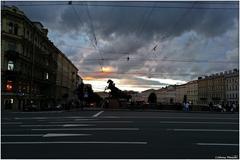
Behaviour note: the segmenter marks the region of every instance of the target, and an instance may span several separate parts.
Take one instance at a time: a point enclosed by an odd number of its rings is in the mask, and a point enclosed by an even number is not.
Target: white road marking
[[[46,117],[27,117],[21,118],[17,117],[14,119],[18,120],[25,119],[34,119],[38,120],[49,119]]]
[[[89,136],[92,134],[68,134],[54,133],[49,133],[42,136],[45,137],[61,137],[74,136]]]
[[[28,114],[37,113],[60,113],[64,111],[41,111],[43,112],[39,111],[37,112],[10,112],[12,113],[16,113],[20,114],[18,113],[23,114],[30,113]]]
[[[0,123],[4,125],[9,124],[22,124],[22,122],[2,122],[4,123]]]
[[[20,125],[20,127],[44,127],[47,126],[45,127],[52,126],[63,126],[61,125]]]
[[[72,117],[20,117],[22,118],[18,117],[13,118],[17,120],[26,119],[34,119],[38,120],[51,119],[71,119],[80,118],[78,119],[83,118],[90,118],[88,117],[82,117],[76,116],[74,117],[70,116]]]
[[[121,118],[118,116],[104,116],[101,118]],[[124,118],[124,117],[123,116],[123,118]]]
[[[91,117],[97,117],[105,111],[101,111],[96,114]]]
[[[43,137],[56,137],[71,136],[89,136],[93,134],[69,134],[61,133],[63,134],[59,133],[48,133],[46,134],[4,134],[0,136],[7,137],[36,137],[34,136],[40,137],[38,136]]]
[[[96,125],[88,124],[66,124],[62,126],[65,127],[72,127],[85,126],[94,126]]]
[[[63,124],[65,125],[57,124],[59,125],[55,124],[57,125],[51,125],[47,124],[45,125],[20,125],[20,127],[47,127],[51,126],[49,127],[54,126],[58,126],[67,127],[84,126],[84,127],[87,126],[96,126],[92,124]]]
[[[188,131],[193,132],[191,131],[196,132],[237,132],[240,130],[231,130],[217,129],[168,129],[166,130],[175,131]]]
[[[89,121],[85,122],[70,122],[73,123],[78,123],[76,124],[81,123],[133,123],[133,121]],[[65,121],[66,122],[62,122],[58,121],[60,122],[48,122],[52,124],[56,124],[61,123],[59,124],[64,123],[69,123]]]
[[[206,117],[169,117],[153,116],[149,117],[143,116],[125,116],[121,117],[113,116],[103,116],[100,118],[132,118],[136,119],[134,118],[139,119],[213,119],[228,120],[238,120],[238,117],[234,118],[222,118]]]
[[[211,146],[239,146],[239,144],[235,144],[221,143],[195,143],[198,145]]]
[[[228,122],[193,122],[179,121],[160,121],[160,123],[175,124],[234,124],[238,125],[240,123]]]
[[[43,134],[4,134],[0,136],[7,137],[23,137],[36,136],[43,136]]]
[[[97,119],[73,119],[76,121],[88,121],[95,120]]]
[[[98,131],[96,130],[101,131],[136,131],[140,129],[138,128],[43,128],[39,129],[30,129],[36,131],[37,131],[41,130],[39,131],[46,130],[84,130],[93,131],[95,130]]]
[[[129,144],[144,145],[148,143],[146,142],[132,142],[116,141],[55,141],[51,142],[47,141],[42,141],[38,142],[1,142],[1,144]]]

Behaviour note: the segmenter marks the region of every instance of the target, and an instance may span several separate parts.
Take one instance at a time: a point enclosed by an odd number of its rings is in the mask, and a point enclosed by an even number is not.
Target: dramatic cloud
[[[93,83],[93,80],[103,81],[112,78],[116,80],[118,85],[125,89],[127,84],[132,86],[128,88],[139,90],[137,86],[143,86],[140,90],[162,86],[174,83],[183,83],[195,79],[199,76],[227,70],[235,68],[238,68],[239,53],[238,40],[239,17],[238,16],[238,2],[149,2],[81,2],[73,1],[71,5],[66,2],[63,1],[59,2],[7,2],[16,5],[33,21],[41,21],[49,30],[49,37],[73,62],[79,69],[80,75],[87,78],[86,81]],[[104,67],[112,67],[112,73],[101,73]],[[52,5],[31,6],[31,4],[50,4]],[[170,79],[163,83],[162,79]],[[87,77],[92,77],[90,81]],[[30,4],[29,6],[23,5],[24,4]]]

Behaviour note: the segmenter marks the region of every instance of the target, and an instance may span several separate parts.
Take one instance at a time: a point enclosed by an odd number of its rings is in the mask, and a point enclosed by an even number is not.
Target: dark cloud
[[[187,62],[161,61],[161,59],[184,60],[205,60],[214,61],[219,60],[238,61],[239,58],[238,53],[238,9],[205,9],[208,8],[229,8],[238,7],[238,2],[233,2],[229,3],[225,2],[158,2],[88,2],[89,6],[86,6],[86,2],[79,2],[73,1],[73,5],[69,5],[33,7],[25,6],[20,7],[32,21],[40,21],[52,32],[57,33],[52,38],[56,45],[74,62],[81,72],[89,72],[89,75],[101,78],[121,78],[126,77],[130,78],[135,82],[141,84],[140,79],[135,79],[131,73],[136,72],[145,73],[146,78],[148,76],[158,78],[169,78],[186,81],[197,78],[197,75],[227,70],[238,67],[238,64],[230,63],[201,63]],[[107,74],[103,75],[92,73],[100,70],[101,66],[111,66],[118,72],[124,74]],[[85,43],[85,48],[94,44],[94,34],[96,35],[97,47],[90,49],[78,48],[77,45]],[[146,80],[142,83],[149,84],[154,82]],[[34,3],[32,2],[14,2],[19,4],[24,3]],[[130,6],[151,6],[149,7],[128,7]],[[155,51],[152,50],[157,43],[158,45]],[[189,75],[180,75],[184,73],[189,73]],[[77,47],[70,47],[69,45],[74,45]],[[99,60],[104,57],[107,60]],[[169,75],[160,73],[170,73]],[[89,39],[90,41],[84,40],[81,39]],[[129,62],[126,58],[129,57]]]

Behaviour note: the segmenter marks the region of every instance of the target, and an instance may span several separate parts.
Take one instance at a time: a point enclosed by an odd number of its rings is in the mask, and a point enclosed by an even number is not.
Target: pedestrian
[[[189,103],[188,101],[185,105],[186,109],[186,112],[189,112]]]
[[[235,103],[232,103],[231,108],[231,112],[234,113],[236,109],[236,107]]]

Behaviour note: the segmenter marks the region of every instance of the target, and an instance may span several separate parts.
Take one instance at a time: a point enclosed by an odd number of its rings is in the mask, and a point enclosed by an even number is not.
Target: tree
[[[156,103],[157,102],[157,98],[156,94],[152,92],[149,96],[148,98],[148,102],[151,103]]]

